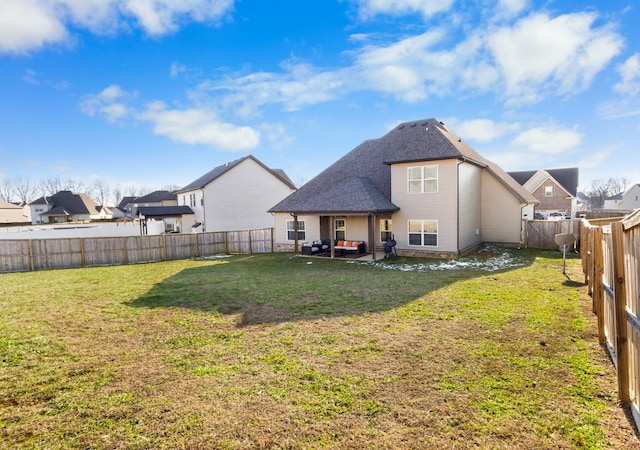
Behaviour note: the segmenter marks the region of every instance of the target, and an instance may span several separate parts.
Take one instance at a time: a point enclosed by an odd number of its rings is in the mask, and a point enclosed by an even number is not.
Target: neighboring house
[[[298,241],[331,240],[364,240],[369,252],[375,247],[380,248],[387,239],[394,236],[398,253],[409,256],[433,256],[454,257],[472,250],[484,243],[521,244],[522,217],[533,215],[536,199],[496,164],[484,158],[435,119],[401,123],[381,138],[365,141],[285,199],[271,208],[276,220],[275,242],[277,250],[293,250]]]
[[[117,210],[121,211],[117,218],[132,219],[136,217],[133,213],[133,204],[136,198],[135,196],[125,196],[116,207]]]
[[[572,218],[576,218],[578,210],[578,190],[579,168],[564,168],[560,169],[552,169],[510,172],[508,173],[539,201],[534,211],[548,216],[552,212],[563,212],[568,216]]]
[[[143,221],[142,227],[143,229],[142,234],[146,234],[148,220],[164,221],[164,231],[177,233],[190,232],[195,222],[194,213],[188,206],[179,206],[141,206],[138,208],[139,216]]]
[[[640,208],[640,184],[634,184],[628,188],[622,193],[605,199],[604,204],[604,210],[614,210],[633,211]]]
[[[194,231],[231,231],[270,228],[274,227],[274,218],[267,210],[296,190],[295,186],[282,169],[270,169],[254,156],[250,155],[216,167],[199,178],[177,191],[179,204],[190,207],[194,211],[196,220]]]
[[[130,202],[130,209],[133,217],[137,217],[139,214],[138,207],[153,207],[176,206],[178,205],[176,193],[165,190],[158,190],[142,196],[137,197]]]
[[[22,224],[30,222],[28,218],[25,214],[25,209],[21,206],[2,200],[0,200],[0,224]]]
[[[29,204],[32,220],[32,224],[53,223],[59,223],[77,221],[98,220],[103,218],[96,202],[85,194],[81,193],[77,194],[70,191],[60,191],[51,196],[44,196],[37,199]]]

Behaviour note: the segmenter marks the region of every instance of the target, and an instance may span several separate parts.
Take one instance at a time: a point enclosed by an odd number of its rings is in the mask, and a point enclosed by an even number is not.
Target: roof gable
[[[578,193],[577,190],[578,186],[579,172],[579,168],[563,168],[559,169],[544,169],[524,171],[509,172],[510,175],[522,185],[526,187],[530,192],[534,191],[548,179],[551,178],[572,197],[577,197]]]
[[[292,189],[297,188],[282,169],[271,169],[264,164],[252,155],[249,155],[242,158],[218,166],[177,191],[175,193],[182,193],[203,188],[221,176],[240,164],[247,160],[252,160],[276,178]]]

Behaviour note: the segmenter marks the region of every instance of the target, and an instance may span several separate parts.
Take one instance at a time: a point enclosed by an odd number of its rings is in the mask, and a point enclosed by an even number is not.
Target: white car
[[[565,219],[565,214],[564,212],[556,211],[558,212],[554,212],[550,213],[547,217],[547,220],[556,221],[557,221]]]

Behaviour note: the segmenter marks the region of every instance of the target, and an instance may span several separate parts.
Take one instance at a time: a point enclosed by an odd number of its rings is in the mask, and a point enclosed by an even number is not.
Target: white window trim
[[[295,242],[295,221],[293,220],[287,220],[286,225],[287,241]],[[304,237],[298,237],[298,240],[306,240],[306,220],[298,220],[298,236],[301,232],[305,233]],[[289,233],[291,232],[294,238],[294,239],[289,239]],[[290,222],[292,227],[293,228],[289,229]]]
[[[430,165],[414,166],[407,167],[407,194],[413,194],[437,193],[439,189],[439,166],[434,164]],[[424,185],[426,180],[425,175],[425,168],[435,168],[436,176],[432,178],[429,178],[429,180],[435,180],[435,184],[436,186],[434,191],[424,191]],[[412,169],[417,169],[418,167],[421,171],[421,179],[410,179],[409,174]],[[420,191],[416,192],[411,192],[410,185],[410,181],[420,181]]]
[[[407,245],[414,247],[418,247],[422,248],[426,247],[433,248],[438,248],[440,240],[439,239],[439,231],[437,231],[434,233],[424,232],[424,226],[425,222],[435,222],[436,226],[436,230],[439,230],[439,225],[439,221],[435,219],[409,219],[407,222]],[[415,233],[410,233],[410,223],[411,221],[417,222],[417,221],[421,222],[421,229],[420,233],[421,237],[421,244],[410,244],[410,235]],[[435,245],[429,245],[424,243],[424,235],[426,234],[435,235],[437,244]]]

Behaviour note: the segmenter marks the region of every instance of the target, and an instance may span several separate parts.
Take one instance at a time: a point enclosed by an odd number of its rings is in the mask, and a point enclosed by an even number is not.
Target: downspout
[[[460,160],[457,164],[456,169],[457,180],[456,187],[456,221],[457,227],[456,225],[457,245],[457,254],[460,255],[460,250],[461,245],[460,240],[460,167],[464,162],[464,160]]]

